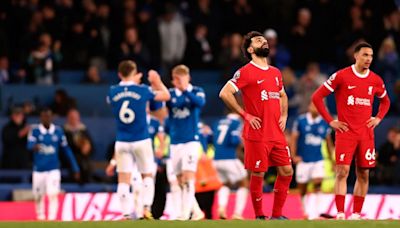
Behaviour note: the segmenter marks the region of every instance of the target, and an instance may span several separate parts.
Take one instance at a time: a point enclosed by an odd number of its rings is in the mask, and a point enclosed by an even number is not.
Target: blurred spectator
[[[298,104],[296,94],[296,85],[298,81],[294,72],[290,67],[285,67],[287,68],[282,69],[281,73],[282,73],[283,84],[285,85],[285,91],[288,97],[288,112],[289,116],[292,116],[297,115]]]
[[[11,77],[9,69],[9,62],[7,56],[0,56],[0,85],[9,83],[11,81]]]
[[[66,123],[64,125],[64,129],[65,133],[68,143],[71,148],[72,152],[73,152],[78,164],[81,172],[81,180],[83,183],[87,183],[91,181],[92,177],[92,170],[90,161],[90,157],[94,150],[93,147],[93,143],[89,133],[85,125],[81,121],[79,112],[75,109],[70,109],[67,115]]]
[[[149,68],[150,62],[150,56],[149,52],[147,48],[144,44],[139,38],[138,30],[134,27],[130,27],[125,30],[125,36],[124,41],[120,44],[120,48],[119,53],[118,55],[120,60],[124,60],[129,59],[135,61],[139,67],[142,67],[146,69],[140,69],[140,71],[144,70]]]
[[[264,31],[264,35],[268,42],[269,48],[270,50],[268,58],[269,60],[269,64],[270,64],[279,68],[280,69],[282,69],[288,66],[290,62],[291,58],[291,56],[289,52],[286,47],[282,44],[278,42],[278,36],[276,31],[272,29],[268,29]]]
[[[313,93],[327,78],[327,76],[321,73],[318,63],[312,62],[307,65],[306,72],[302,75],[299,81],[295,86],[295,92],[296,94],[294,100],[291,101],[291,105],[298,104],[298,113],[301,114],[307,112],[309,105],[311,101],[311,97]]]
[[[218,36],[220,33],[220,29],[221,13],[217,6],[219,4],[214,4],[215,1],[207,0],[197,0],[193,5],[193,9],[191,13],[191,24],[196,26],[200,24],[205,26],[208,30],[207,35],[209,41],[212,48],[214,48],[218,42]]]
[[[314,42],[315,37],[311,30],[312,15],[310,10],[307,8],[300,8],[297,13],[297,19],[296,24],[292,27],[289,39],[289,44],[290,46],[292,59],[291,64],[292,68],[296,71],[300,70],[300,71],[304,70],[308,62],[315,60],[315,54],[316,50]]]
[[[396,80],[400,78],[400,61],[399,56],[396,50],[396,45],[393,38],[392,37],[388,37],[383,40],[383,41],[378,53],[376,64],[376,71],[382,78],[384,80],[386,85],[392,85]],[[390,88],[390,92],[392,91]]]
[[[186,39],[187,41],[185,30],[184,23],[181,16],[177,11],[176,7],[171,3],[166,3],[165,7],[164,12],[159,21],[158,28],[160,33],[161,43],[161,56],[162,66],[165,72],[169,72],[170,68],[181,62],[184,56],[186,45]]]
[[[40,36],[39,40],[39,44],[37,48],[33,50],[28,58],[28,79],[27,77],[29,83],[41,84],[50,85],[55,82],[56,64],[60,62],[62,58],[60,51],[61,46],[61,42],[52,43],[52,37],[47,33],[45,33]]]
[[[90,66],[87,70],[83,83],[88,84],[103,84],[103,82],[99,73],[99,71],[97,67],[95,66]]]
[[[210,43],[208,39],[208,29],[204,24],[200,24],[196,26],[193,37],[190,37],[187,48],[186,49],[185,60],[189,66],[196,69],[199,68],[209,68],[213,66],[213,62],[214,58]]]
[[[26,124],[26,122],[23,111],[20,107],[14,107],[11,111],[10,118],[9,122],[3,127],[2,132],[3,154],[1,167],[4,169],[30,169],[30,154],[27,149],[27,136],[30,130],[30,126]]]
[[[144,6],[138,14],[138,18],[140,22],[138,26],[139,34],[144,43],[148,48],[151,57],[150,61],[150,69],[159,69],[160,67],[161,59],[160,54],[161,56],[161,46],[160,35],[154,10],[149,6]]]
[[[67,29],[65,40],[64,38],[63,54],[65,61],[63,65],[66,67],[75,69],[78,68],[82,68],[87,64],[89,56],[88,46],[89,40],[85,33],[85,28],[84,24],[82,20],[77,18],[73,20],[71,27]]]
[[[245,62],[246,64],[247,60],[242,53],[241,48],[243,37],[239,33],[235,33],[229,36],[228,36],[223,39],[222,48],[222,49],[218,58],[218,64],[223,70],[224,81],[231,78],[237,69],[238,70]]]
[[[66,116],[69,110],[73,109],[77,107],[75,99],[69,96],[66,91],[62,89],[58,89],[55,93],[54,100],[53,104],[51,105],[51,109],[55,115],[64,116]]]
[[[378,182],[381,184],[391,185],[394,184],[396,174],[395,171],[396,164],[398,163],[400,156],[400,133],[399,129],[395,128],[390,128],[387,134],[387,141],[382,145],[380,147],[378,151],[377,162],[377,172]]]
[[[96,9],[95,15],[91,17],[91,19],[87,24],[89,36],[89,61],[90,65],[96,65],[100,70],[105,70],[107,66],[107,61],[108,51],[110,41],[111,31],[109,27],[109,20],[110,8],[106,3],[101,3]]]

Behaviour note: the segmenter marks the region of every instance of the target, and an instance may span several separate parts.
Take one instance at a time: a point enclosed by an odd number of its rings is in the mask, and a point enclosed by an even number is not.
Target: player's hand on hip
[[[162,80],[161,79],[161,78],[157,71],[153,70],[149,70],[148,75],[148,80],[150,84],[157,83]]]
[[[341,132],[345,132],[349,130],[348,125],[346,122],[343,122],[338,120],[334,120],[330,122],[329,125],[334,129]]]
[[[244,113],[242,116],[245,121],[249,122],[249,123],[253,129],[259,129],[261,128],[261,124],[262,120],[260,118],[247,113]]]
[[[372,117],[367,121],[367,125],[369,129],[370,128],[374,129],[381,121],[381,119],[377,117]]]
[[[279,119],[279,125],[281,130],[284,131],[286,127],[287,119],[287,117],[281,116]]]

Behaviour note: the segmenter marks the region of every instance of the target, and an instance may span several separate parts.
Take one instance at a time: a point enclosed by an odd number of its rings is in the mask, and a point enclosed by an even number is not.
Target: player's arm
[[[282,131],[284,131],[286,127],[286,124],[288,116],[288,98],[286,93],[284,89],[282,88],[280,92],[280,106],[281,116],[279,120],[279,124]]]
[[[253,129],[260,129],[261,127],[261,119],[245,112],[241,107],[237,101],[234,95],[237,91],[235,87],[231,84],[234,82],[228,81],[225,85],[221,90],[219,94],[219,96],[223,101],[229,108],[237,113],[242,116],[242,118],[246,121],[248,121]]]
[[[320,114],[325,120],[332,128],[341,132],[348,131],[348,124],[344,122],[338,120],[334,120],[332,116],[330,114],[324,102],[324,98],[328,96],[330,93],[334,92],[334,88],[327,82],[332,81],[334,80],[330,79],[322,85],[316,90],[312,96],[312,101]]]
[[[376,116],[367,121],[367,126],[370,128],[375,128],[381,121],[387,113],[390,107],[390,100],[387,94],[386,90],[384,90],[384,86],[382,83],[383,92],[382,90],[381,95],[378,95],[379,101],[379,107],[378,112]]]
[[[290,137],[289,143],[291,156],[294,164],[296,164],[303,159],[300,158],[302,157],[297,156],[297,149],[298,139],[300,135],[299,131],[298,130],[298,121],[296,120],[293,125],[293,126]]]
[[[148,73],[148,80],[152,88],[155,93],[154,100],[159,101],[168,101],[170,98],[170,94],[167,88],[163,83],[161,79],[159,74],[154,70],[150,70]]]
[[[191,103],[200,108],[204,106],[206,101],[205,98],[205,94],[203,90],[200,90],[196,92],[196,94],[193,93],[186,90],[184,92],[183,90],[183,95],[185,95],[191,102]]]

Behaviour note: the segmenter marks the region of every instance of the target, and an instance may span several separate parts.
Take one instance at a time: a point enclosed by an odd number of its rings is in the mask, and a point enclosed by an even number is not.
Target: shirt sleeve
[[[386,90],[385,85],[382,79],[380,79],[378,84],[377,85],[376,91],[375,94],[378,98],[382,99],[383,98],[387,95],[387,91]]]
[[[279,74],[278,72],[278,77],[276,78],[279,91],[285,90],[284,89],[283,80],[281,72],[278,70]]]
[[[156,95],[156,92],[154,91],[153,90],[150,86],[146,86],[146,94],[147,100],[153,100]]]
[[[338,86],[340,82],[340,74],[337,72],[336,72],[330,76],[327,81],[324,82],[323,86],[331,92],[334,92],[335,90]]]
[[[242,69],[238,69],[240,70],[236,71],[232,79],[231,79],[227,82],[232,85],[234,88],[236,92],[237,92],[243,88],[248,84],[248,82],[243,74],[243,70]]]
[[[160,109],[165,106],[165,103],[160,101],[156,101],[153,99],[151,100],[150,101],[150,111],[156,111]]]

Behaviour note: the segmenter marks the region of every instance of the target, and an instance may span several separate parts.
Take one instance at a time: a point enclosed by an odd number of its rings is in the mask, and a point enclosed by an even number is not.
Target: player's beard
[[[260,47],[262,48],[256,48],[254,52],[254,54],[258,57],[268,57],[270,51],[269,48],[264,48]]]

